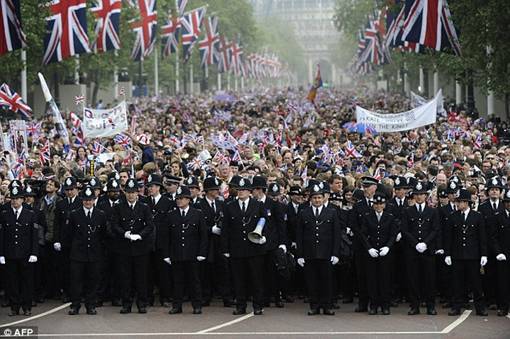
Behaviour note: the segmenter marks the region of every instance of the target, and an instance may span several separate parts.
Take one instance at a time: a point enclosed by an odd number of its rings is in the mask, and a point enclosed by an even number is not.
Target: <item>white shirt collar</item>
[[[246,208],[247,209],[249,204],[250,198],[249,198],[245,200],[244,201]],[[239,198],[238,201],[240,209],[242,209],[243,204],[243,200],[242,202]]]
[[[467,216],[469,213],[471,209],[470,208],[469,206],[463,213],[464,216]]]
[[[20,215],[21,213],[23,208],[23,204],[19,209],[12,208],[15,215],[17,213],[18,211]]]
[[[189,210],[189,205],[184,209],[180,209],[180,212],[182,216],[183,211],[187,216],[187,214]]]
[[[156,195],[158,196],[151,197],[154,199],[154,203],[157,204],[159,201],[161,197],[161,194]]]
[[[90,210],[91,214],[93,213],[93,211],[94,207],[93,207],[89,209],[88,209],[84,207],[83,208],[83,209],[85,213],[86,216]]]
[[[495,203],[496,205],[496,209],[500,208],[499,207],[499,199],[495,201],[490,200],[490,202],[491,208]]]
[[[136,205],[137,201],[133,202],[135,203],[128,202],[128,206],[131,208],[134,208]]]
[[[266,199],[266,195],[265,194],[262,196],[263,197],[259,199],[260,202],[265,203]]]
[[[208,205],[212,207],[213,202],[215,205],[215,200],[211,200],[206,196],[205,198],[208,204]]]
[[[325,205],[322,205],[318,207],[312,205],[313,213],[315,216],[315,212],[317,208],[318,210],[318,215],[320,215],[324,206]]]
[[[421,206],[421,211],[423,212],[425,208],[426,204],[425,203],[425,202],[420,204],[416,204],[416,208],[418,212],[419,210],[418,206]]]

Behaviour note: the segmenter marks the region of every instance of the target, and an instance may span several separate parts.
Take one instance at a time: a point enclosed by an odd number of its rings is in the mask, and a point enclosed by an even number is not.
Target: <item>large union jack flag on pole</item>
[[[96,27],[95,25],[96,40],[93,45],[94,51],[98,53],[104,52],[110,50],[116,50],[120,49],[119,29],[120,27],[120,16],[122,4],[121,0],[96,0],[96,6],[91,9],[92,12],[96,18]]]
[[[22,48],[26,46],[26,38],[22,30],[20,16],[20,0],[0,0],[0,12],[1,16],[0,25],[0,55],[4,54],[11,51]]]
[[[242,60],[241,60],[243,52],[243,49],[240,44],[240,38],[238,38],[238,41],[232,43],[231,56],[231,71],[232,69],[235,75],[235,76],[239,76],[241,72],[242,64]]]
[[[188,61],[191,55],[192,50],[195,44],[199,37],[201,31],[200,30],[201,25],[206,13],[206,7],[201,7],[184,14],[181,18],[181,24],[183,29],[182,36],[182,41],[184,57],[184,62]]]
[[[136,34],[136,38],[131,57],[134,61],[139,61],[150,55],[154,47],[156,37],[157,21],[156,0],[138,0],[138,6],[140,13],[140,20],[131,22],[131,27]]]
[[[207,66],[215,63],[217,54],[217,50],[220,40],[218,30],[218,18],[216,16],[207,18],[205,23],[206,33],[204,39],[199,42],[199,46],[201,58],[201,65],[206,68]]]
[[[50,16],[46,18],[47,24],[47,33],[44,42],[45,50],[43,58],[43,63],[48,64],[52,62],[58,62],[75,55],[86,53],[90,53],[89,41],[87,34],[86,11],[86,0],[52,0],[50,7]]]
[[[461,49],[457,33],[452,20],[450,11],[446,0],[407,0],[405,5],[409,12],[404,22],[402,36],[402,40],[416,43],[439,51],[443,49],[451,49],[457,55],[461,55]]]
[[[164,57],[167,57],[173,53],[176,53],[179,42],[179,37],[181,25],[179,17],[175,16],[169,16],[167,23],[161,28],[162,48],[162,53]]]
[[[11,90],[9,86],[5,83],[0,86],[0,106],[6,108],[15,113],[18,112],[22,113],[26,118],[30,119],[32,115],[32,110],[23,100],[19,94]]]
[[[220,35],[220,45],[218,53],[218,72],[222,73],[226,72],[230,69],[231,51],[231,45],[226,37],[222,35],[221,37]]]
[[[187,6],[188,1],[189,0],[176,0],[176,6],[179,17],[181,17],[184,15],[186,4]]]

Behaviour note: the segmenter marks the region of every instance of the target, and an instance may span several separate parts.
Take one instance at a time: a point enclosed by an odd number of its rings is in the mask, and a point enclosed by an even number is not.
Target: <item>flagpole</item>
[[[76,55],[75,59],[75,63],[74,80],[74,84],[79,84],[79,72],[80,64],[79,55]]]
[[[205,90],[208,90],[209,84],[209,76],[208,65],[206,61],[205,66]]]
[[[21,59],[23,66],[22,65],[21,76],[21,90],[22,98],[25,103],[27,102],[27,71],[26,54],[26,50],[22,48],[21,53]]]
[[[159,94],[159,82],[158,63],[158,53],[156,52],[153,54],[155,55],[154,66],[155,77],[154,78],[154,84],[155,96],[157,97]]]
[[[227,90],[230,91],[231,89],[230,76],[230,72],[228,72],[227,77]]]
[[[238,89],[238,77],[236,76],[234,76],[234,89],[237,93]]]
[[[114,98],[115,100],[118,99],[119,94],[118,93],[118,67],[116,61],[114,64],[113,80],[114,82]],[[114,56],[117,57],[118,55],[117,50],[114,51]]]
[[[193,64],[190,60],[190,94],[193,94],[193,89],[194,91],[193,84]]]
[[[217,74],[217,90],[220,91],[221,91],[221,74],[219,71]]]

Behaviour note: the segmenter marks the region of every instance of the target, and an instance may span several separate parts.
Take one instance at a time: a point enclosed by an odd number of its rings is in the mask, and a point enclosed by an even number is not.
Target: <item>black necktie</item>
[[[244,202],[242,202],[242,212],[245,213],[246,211],[246,203]]]
[[[418,206],[418,212],[421,214],[423,211],[422,205],[420,203]]]
[[[153,197],[151,197],[152,201],[152,205],[155,206],[156,204],[155,198]]]
[[[68,198],[68,204],[71,205],[72,203],[72,202],[71,198]]]
[[[497,207],[495,202],[493,202],[493,209],[494,211],[497,210]]]
[[[468,220],[467,219],[468,213],[466,212],[464,212],[464,221]]]
[[[185,216],[185,212],[183,209],[181,212],[182,218],[186,217]]]
[[[18,221],[19,215],[19,210],[15,210],[16,221],[17,219]]]
[[[212,208],[215,213],[216,213],[216,209],[214,201],[213,203],[212,201],[211,206]]]
[[[136,205],[133,204],[129,206],[131,207],[130,208],[133,210],[134,210],[134,206]]]
[[[319,216],[319,212],[318,208],[315,208],[315,217],[317,218]]]
[[[91,213],[90,209],[87,213],[87,216],[90,220],[91,218]]]

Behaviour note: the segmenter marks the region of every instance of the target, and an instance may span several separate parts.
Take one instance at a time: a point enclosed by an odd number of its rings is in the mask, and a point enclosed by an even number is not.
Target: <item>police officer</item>
[[[488,235],[492,234],[494,232],[495,220],[497,215],[504,212],[504,206],[500,199],[503,187],[503,185],[499,177],[493,177],[488,179],[487,184],[487,194],[489,198],[479,206],[478,211],[483,215]],[[496,260],[488,260],[487,264],[484,268],[485,273],[482,278],[484,294],[487,300],[487,305],[491,305],[496,304],[496,289],[493,287],[497,285],[496,264]],[[489,245],[488,252],[488,258],[495,258],[496,254],[493,251],[493,247]]]
[[[285,254],[287,250],[286,245],[287,239],[283,208],[280,204],[273,200],[268,198],[266,194],[267,186],[267,179],[262,176],[255,176],[252,181],[253,197],[263,204],[267,218],[264,230],[264,234],[267,241],[265,245],[266,249],[265,262],[265,287],[265,299],[264,306],[269,306],[272,297],[276,307],[280,308],[284,307],[280,294],[282,282],[281,284],[276,268],[275,263],[276,250],[281,249]],[[272,185],[272,188],[276,188],[279,193],[279,186]]]
[[[363,194],[363,198],[354,204],[347,227],[350,227],[354,234],[353,243],[353,252],[358,288],[359,300],[355,312],[368,312],[368,296],[366,270],[366,262],[368,258],[366,254],[366,250],[359,236],[360,232],[359,231],[362,225],[361,223],[364,215],[371,210],[374,195],[377,188],[378,180],[368,176],[362,177]]]
[[[498,214],[495,219],[494,225],[494,229],[492,233],[492,238],[490,239],[493,251],[495,254],[497,273],[498,309],[497,316],[506,316],[509,310],[510,296],[510,214],[510,190],[507,190],[504,195],[503,200],[504,207],[503,212]]]
[[[117,260],[116,257],[117,254],[116,245],[111,228],[111,223],[109,223],[105,241],[105,260],[102,261],[101,277],[101,281],[98,293],[99,297],[97,306],[101,306],[105,300],[111,300],[112,306],[121,306],[120,295],[120,283],[118,275],[115,274]],[[121,186],[119,181],[113,176],[108,180],[106,187],[106,194],[99,199],[97,207],[104,212],[110,222],[112,220],[114,213],[114,207],[120,203],[122,198],[126,198],[120,193]]]
[[[150,174],[147,179],[147,187],[149,196],[147,200],[152,213],[155,229],[155,251],[151,252],[149,286],[149,299],[153,300],[153,282],[157,283],[159,290],[160,304],[163,306],[169,306],[170,296],[170,270],[167,264],[162,261],[164,257],[162,253],[164,246],[164,229],[168,227],[168,215],[171,209],[172,204],[170,200],[161,194],[162,185],[162,179],[160,175],[156,174]]]
[[[211,176],[204,179],[203,186],[205,193],[205,197],[199,201],[198,207],[203,212],[209,236],[207,262],[203,263],[201,281],[204,300],[204,305],[208,305],[212,297],[215,288],[219,293],[223,301],[224,307],[230,307],[234,305],[232,298],[231,276],[228,259],[222,254],[220,240],[224,215],[225,203],[219,199],[219,192],[222,183],[218,178]]]
[[[236,303],[236,310],[232,312],[235,315],[246,314],[247,287],[251,285],[252,289],[251,294],[253,297],[253,307],[255,315],[262,315],[263,311],[264,283],[264,256],[266,251],[264,245],[266,241],[264,234],[264,226],[266,218],[265,212],[263,204],[250,197],[251,189],[251,183],[246,178],[241,178],[238,183],[237,192],[237,199],[233,200],[226,205],[223,225],[221,235],[221,242],[222,252],[231,262],[232,274],[234,286]],[[257,243],[250,241],[248,234],[256,229],[259,231],[260,239]]]
[[[200,278],[200,268],[199,263],[206,260],[208,239],[207,228],[203,214],[201,210],[191,207],[190,204],[192,198],[189,188],[185,186],[180,186],[176,192],[176,201],[178,208],[170,213],[169,218],[170,224],[167,231],[168,237],[163,246],[164,263],[165,262],[172,266],[173,286],[173,305],[168,314],[175,314],[182,313],[182,306],[184,295],[185,287],[189,285],[191,294],[193,314],[202,314],[202,296]]]
[[[82,206],[81,200],[78,196],[77,180],[73,177],[68,177],[64,180],[63,187],[65,194],[65,198],[56,203],[55,212],[55,222],[54,247],[55,251],[59,252],[59,280],[62,285],[63,295],[63,302],[67,302],[69,298],[69,266],[70,268],[69,258],[70,244],[67,242],[68,238],[68,222],[70,213],[74,210]]]
[[[390,315],[391,273],[391,256],[390,252],[396,240],[397,228],[395,216],[385,210],[387,198],[385,194],[377,191],[373,197],[373,210],[364,213],[358,231],[362,243],[367,257],[366,264],[367,284],[370,302],[370,306],[369,315],[375,315],[378,311],[379,306],[382,310],[382,315]]]
[[[453,287],[453,303],[451,311],[448,314],[452,316],[460,315],[460,311],[464,298],[464,294],[467,289],[467,282],[472,289],[474,298],[476,314],[482,316],[486,316],[487,312],[485,308],[480,273],[480,267],[486,266],[487,260],[487,239],[484,220],[483,216],[478,212],[470,210],[471,194],[468,190],[461,189],[457,198],[458,210],[450,216],[449,224],[445,229],[445,263],[452,267]]]
[[[317,185],[312,185],[310,193],[311,205],[303,208],[299,215],[299,222],[296,234],[298,264],[304,268],[305,280],[307,284],[308,292],[310,303],[310,309],[307,315],[316,315],[320,313],[320,307],[325,315],[333,315],[336,313],[332,310],[333,304],[333,289],[332,282],[333,266],[339,262],[340,243],[341,235],[341,229],[337,212],[332,208],[328,208],[324,206],[324,191]]]
[[[85,301],[85,305],[87,314],[92,315],[96,314],[97,293],[101,279],[101,271],[102,263],[105,259],[105,244],[107,229],[107,218],[105,213],[98,208],[94,207],[96,196],[92,187],[88,186],[82,191],[81,197],[82,199],[82,207],[72,211],[69,218],[69,222],[70,264],[71,299],[72,303],[69,311],[69,315],[77,315],[81,306],[81,298],[83,293]]]
[[[419,314],[420,297],[427,303],[427,315],[436,315],[435,304],[435,252],[439,230],[439,216],[437,210],[428,206],[426,201],[427,197],[427,189],[426,183],[418,182],[413,189],[413,195],[416,202],[415,206],[407,208],[403,213],[401,227],[405,243],[404,254],[409,284],[409,294],[411,306],[408,315],[414,315]]]
[[[201,197],[200,196],[200,188],[199,183],[197,178],[193,176],[189,176],[185,181],[185,185],[190,189],[192,199],[191,202],[191,206],[198,208],[199,202]]]
[[[154,224],[152,218],[150,207],[139,201],[137,181],[133,178],[129,178],[126,183],[125,189],[126,195],[126,200],[115,206],[112,224],[112,229],[117,248],[119,261],[117,264],[122,293],[122,305],[121,314],[131,313],[132,302],[131,293],[131,288],[134,284],[134,289],[137,295],[137,305],[139,313],[146,313],[147,299],[147,284],[149,255],[153,245],[153,240]]]
[[[19,315],[20,307],[22,308],[24,315],[30,316],[33,296],[33,275],[34,265],[37,261],[38,249],[38,232],[36,226],[37,220],[34,211],[28,208],[23,208],[23,192],[22,187],[15,186],[10,189],[10,203],[0,212],[0,264],[5,265],[6,278],[7,282],[7,296],[9,297],[11,309],[9,316]]]

